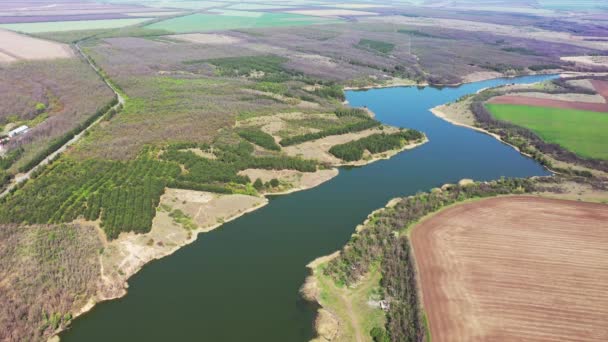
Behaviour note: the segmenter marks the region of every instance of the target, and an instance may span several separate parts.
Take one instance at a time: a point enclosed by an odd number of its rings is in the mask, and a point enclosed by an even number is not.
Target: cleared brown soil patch
[[[608,340],[608,251],[608,205],[523,196],[494,198],[458,205],[447,209],[418,224],[412,232],[412,242],[419,272],[424,305],[429,321],[433,341],[604,341]]]
[[[608,99],[608,82],[599,80],[591,80],[591,82],[596,91],[602,96],[607,99]]]
[[[533,97],[518,96],[512,95],[506,95],[493,98],[488,102],[498,104],[508,104],[521,105],[545,107],[565,109],[582,110],[600,112],[608,112],[608,104],[599,103],[579,102],[556,100]]]
[[[4,30],[0,30],[0,52],[4,57],[0,57],[0,61],[6,61],[8,62],[21,59],[26,60],[48,59],[61,58],[68,58],[73,57],[73,53],[67,45],[35,38],[9,31]]]

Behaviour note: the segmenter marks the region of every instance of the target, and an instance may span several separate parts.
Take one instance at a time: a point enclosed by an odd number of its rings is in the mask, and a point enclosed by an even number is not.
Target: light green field
[[[601,0],[538,0],[539,5],[544,8],[556,10],[571,10],[575,11],[588,10],[597,10],[603,8],[607,8],[608,6],[605,1]]]
[[[545,141],[558,144],[567,149],[583,157],[608,160],[608,113],[541,107],[503,104],[487,104],[488,109],[496,119],[507,121],[528,128],[537,134]]]
[[[30,33],[55,32],[61,32],[82,30],[105,29],[118,28],[138,24],[151,19],[149,18],[134,18],[132,19],[120,19],[98,20],[67,21],[49,22],[26,23],[4,24],[0,24],[0,28],[21,32]]]
[[[170,31],[178,33],[216,31],[249,28],[295,26],[330,23],[337,23],[341,21],[337,20],[309,16],[281,13],[265,13],[256,17],[241,15],[237,16],[229,15],[195,14],[182,17],[174,18],[148,25],[146,28],[153,29],[158,29]]]

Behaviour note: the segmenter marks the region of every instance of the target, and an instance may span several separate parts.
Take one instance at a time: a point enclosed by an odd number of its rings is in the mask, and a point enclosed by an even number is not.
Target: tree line
[[[267,133],[266,133],[259,129],[255,128],[246,128],[238,130],[237,134],[247,141],[269,150],[276,151],[280,151],[281,147],[275,142],[274,137]]]
[[[294,136],[285,138],[280,141],[280,145],[284,147],[288,146],[295,145],[308,141],[316,140],[322,138],[333,135],[339,135],[348,133],[357,132],[380,126],[382,124],[376,120],[370,119],[365,120],[353,123],[338,127],[329,128],[318,132],[299,135]]]
[[[414,130],[404,130],[392,134],[380,133],[371,135],[367,137],[363,138],[343,144],[335,145],[330,148],[329,152],[338,158],[347,161],[356,161],[361,159],[366,150],[373,154],[380,153],[400,148],[411,142],[421,140],[424,136],[421,132]]]

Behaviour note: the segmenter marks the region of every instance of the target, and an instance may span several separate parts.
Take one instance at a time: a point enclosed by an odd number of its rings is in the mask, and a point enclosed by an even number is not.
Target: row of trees
[[[330,276],[339,284],[353,285],[369,272],[370,266],[379,261],[381,262],[382,282],[383,291],[390,304],[390,309],[387,313],[387,322],[386,329],[391,341],[424,341],[425,333],[416,286],[415,265],[407,237],[401,233],[424,216],[456,202],[477,197],[487,197],[504,194],[533,192],[536,188],[534,181],[527,179],[503,179],[486,183],[476,183],[464,186],[455,185],[443,191],[434,191],[404,198],[394,206],[376,212],[359,232],[353,235],[338,257],[329,262],[324,271],[326,275]],[[381,336],[380,332],[376,331],[377,336]]]
[[[364,119],[369,119],[370,116],[366,110],[361,108],[356,108],[342,107],[344,108],[339,108],[334,111],[335,115],[340,118],[345,117],[356,117]]]
[[[299,144],[308,141],[316,140],[322,138],[333,135],[339,135],[348,133],[357,132],[380,126],[382,124],[376,120],[370,119],[365,120],[342,126],[329,128],[318,132],[313,133],[309,133],[301,135],[285,138],[280,141],[280,145],[284,146],[289,146]]]
[[[276,151],[280,151],[281,147],[275,142],[274,138],[270,134],[266,133],[259,129],[255,128],[244,128],[246,129],[241,129],[237,132],[239,136],[246,140],[250,142],[266,149]]]
[[[339,158],[346,161],[356,161],[361,159],[366,150],[373,154],[379,153],[400,148],[406,144],[414,141],[418,141],[425,136],[420,132],[415,130],[404,130],[399,132],[391,134],[380,133],[371,135],[361,139],[343,144],[332,146],[329,151],[330,153]]]

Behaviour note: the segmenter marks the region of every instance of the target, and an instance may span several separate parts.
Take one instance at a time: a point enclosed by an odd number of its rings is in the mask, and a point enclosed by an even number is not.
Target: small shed
[[[18,135],[25,133],[29,130],[29,127],[25,125],[22,125],[12,130],[8,133],[8,137],[11,138]]]

